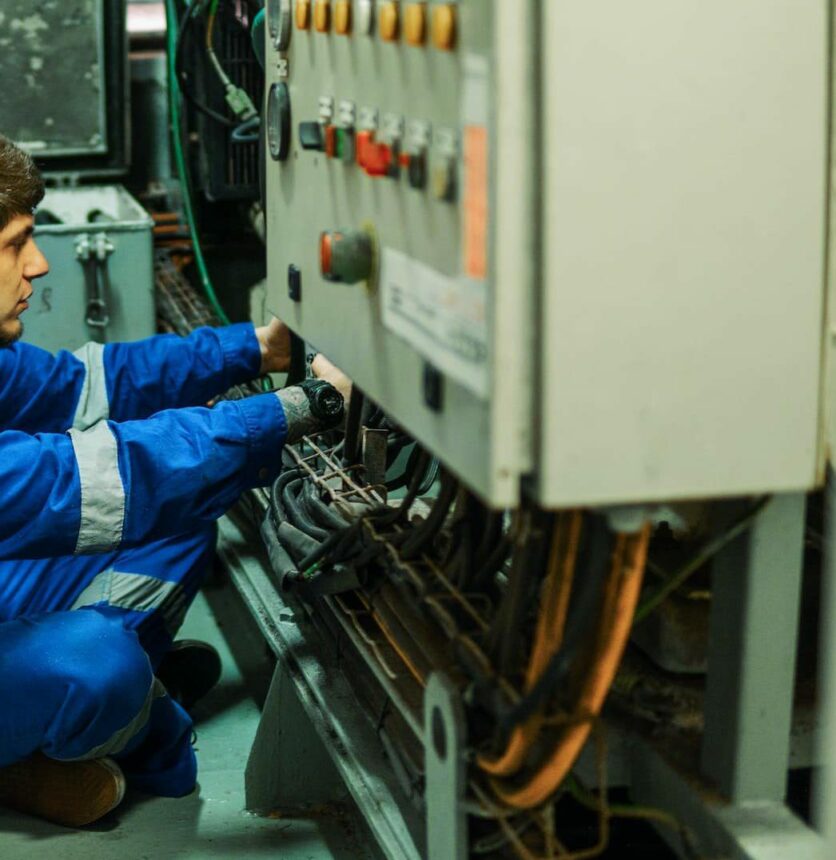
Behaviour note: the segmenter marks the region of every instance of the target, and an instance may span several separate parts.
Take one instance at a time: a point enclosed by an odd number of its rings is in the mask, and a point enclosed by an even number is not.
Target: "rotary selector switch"
[[[268,26],[275,50],[284,52],[288,49],[291,36],[293,15],[292,0],[268,0]]]
[[[285,161],[289,154],[291,138],[291,115],[290,98],[288,86],[284,82],[273,83],[268,96],[267,107],[267,142],[271,157],[275,161]]]
[[[338,283],[353,284],[370,280],[374,271],[375,259],[374,237],[368,232],[363,230],[336,230],[322,232],[320,236],[320,263],[322,276],[329,281]]]

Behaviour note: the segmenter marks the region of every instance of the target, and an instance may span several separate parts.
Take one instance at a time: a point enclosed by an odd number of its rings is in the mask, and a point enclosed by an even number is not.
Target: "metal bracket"
[[[84,268],[88,299],[86,313],[86,322],[89,327],[102,330],[110,324],[107,296],[110,291],[110,283],[108,265],[108,258],[116,249],[105,232],[98,232],[92,235],[85,233],[80,235],[75,244],[76,258]]]
[[[446,675],[435,673],[430,676],[424,695],[424,740],[426,781],[425,794],[428,860],[466,860],[468,855],[467,842],[467,818],[464,810],[465,772],[464,750],[466,733],[464,714],[458,691]]]

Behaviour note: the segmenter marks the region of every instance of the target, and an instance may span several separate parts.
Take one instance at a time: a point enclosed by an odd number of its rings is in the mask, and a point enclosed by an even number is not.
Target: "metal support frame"
[[[738,860],[824,860],[823,839],[784,805],[790,745],[806,500],[800,493],[776,496],[761,513],[750,531],[732,544],[715,560],[706,699],[706,724],[701,754],[687,764],[678,758],[675,766],[660,745],[617,725],[609,725],[610,784],[627,787],[635,803],[664,810],[681,822],[694,836],[700,855]],[[593,783],[596,775],[593,752],[587,748],[576,768],[583,779]],[[678,833],[661,827],[660,833],[677,853],[683,850]]]
[[[836,532],[836,471],[831,464],[828,469],[826,520],[825,528],[826,542],[822,600],[822,610],[823,626],[820,646],[824,655],[823,664],[823,729],[821,733],[819,751],[824,768],[817,784],[817,820],[823,830],[826,846],[821,855],[822,860],[836,856]]]
[[[284,811],[309,808],[338,802],[347,797],[348,792],[343,784],[327,750],[298,697],[292,676],[282,662],[278,662],[272,680],[245,771],[246,809],[258,812],[267,812],[277,809]]]
[[[286,604],[271,577],[268,559],[257,538],[247,535],[227,516],[220,521],[218,552],[240,594],[280,663],[274,677],[247,768],[247,803],[251,808],[274,808],[290,799],[294,808],[322,797],[335,773],[363,818],[381,854],[392,860],[420,860],[422,836],[417,814],[396,795],[398,789],[393,786],[392,771],[375,729],[360,709],[349,682],[331,654],[325,650],[314,631]],[[325,774],[300,773],[300,759],[307,750],[316,758],[304,767],[325,767]],[[290,754],[290,761],[283,763],[275,757]],[[302,781],[294,786],[291,781],[298,778]],[[299,750],[289,749],[297,743]]]
[[[467,860],[468,854],[467,818],[464,809],[466,763],[464,759],[465,737],[465,720],[458,692],[450,680],[438,672],[430,676],[424,695],[424,741],[426,776],[426,804],[427,856],[433,860]]]
[[[776,496],[763,510],[751,528],[715,559],[712,580],[712,601],[702,763],[703,771],[731,801],[784,801],[789,757],[802,571],[806,500],[802,494]]]

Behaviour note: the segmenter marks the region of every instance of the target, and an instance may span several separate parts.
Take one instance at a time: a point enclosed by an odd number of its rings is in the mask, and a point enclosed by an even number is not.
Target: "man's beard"
[[[7,334],[0,328],[0,348],[5,348],[11,346],[22,337],[24,329],[23,323],[18,319],[18,329],[16,333],[12,335]]]

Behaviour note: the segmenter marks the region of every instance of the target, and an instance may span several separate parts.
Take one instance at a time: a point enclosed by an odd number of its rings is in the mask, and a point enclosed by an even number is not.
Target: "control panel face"
[[[532,291],[525,242],[531,240],[530,191],[527,180],[513,181],[513,171],[528,174],[535,143],[525,124],[533,106],[527,62],[524,6],[489,1],[429,2],[382,0],[268,0],[267,49],[267,192],[268,308],[346,372],[376,402],[483,497],[496,504],[515,503],[521,474],[528,470],[532,352],[521,344],[529,325]],[[518,236],[521,244],[515,278],[500,278],[500,272]],[[519,116],[521,122],[502,131],[496,124],[500,97],[509,103],[502,116]],[[502,252],[496,251],[504,220],[510,224]],[[502,18],[512,12],[516,23],[506,28]]]

